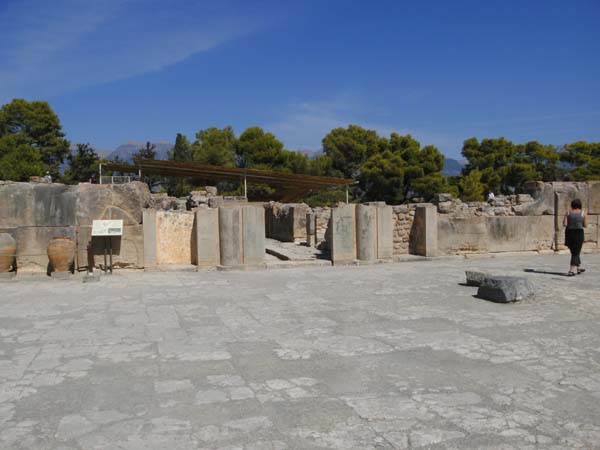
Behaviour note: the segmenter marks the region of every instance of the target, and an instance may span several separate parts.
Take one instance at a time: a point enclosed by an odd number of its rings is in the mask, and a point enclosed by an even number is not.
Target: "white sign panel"
[[[123,220],[93,220],[92,229],[92,236],[122,236],[123,230]]]

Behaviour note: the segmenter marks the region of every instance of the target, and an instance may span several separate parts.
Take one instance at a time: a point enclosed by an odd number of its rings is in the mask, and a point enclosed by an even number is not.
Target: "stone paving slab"
[[[0,448],[57,450],[318,449],[537,449],[600,448],[600,255],[583,255],[588,272],[573,278],[563,276],[569,256],[529,255],[480,259],[450,258],[429,261],[355,267],[298,268],[278,271],[171,273],[117,272],[94,283],[71,280],[31,279],[0,284]],[[472,269],[521,272],[536,286],[536,297],[516,304],[496,304],[475,299],[476,288],[464,285],[464,271]]]

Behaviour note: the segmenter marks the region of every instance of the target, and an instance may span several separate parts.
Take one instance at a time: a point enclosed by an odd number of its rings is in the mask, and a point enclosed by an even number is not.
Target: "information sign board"
[[[123,230],[123,220],[93,220],[92,229],[92,236],[122,236]]]

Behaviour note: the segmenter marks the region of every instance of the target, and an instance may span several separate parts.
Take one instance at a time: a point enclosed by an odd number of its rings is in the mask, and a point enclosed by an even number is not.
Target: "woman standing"
[[[576,199],[571,202],[571,207],[570,211],[566,212],[563,220],[563,224],[566,228],[565,235],[565,244],[569,249],[571,253],[570,268],[567,275],[572,276],[585,272],[585,269],[579,267],[581,264],[580,255],[584,239],[584,228],[587,224],[587,218],[585,213],[582,209],[582,205],[581,200]]]

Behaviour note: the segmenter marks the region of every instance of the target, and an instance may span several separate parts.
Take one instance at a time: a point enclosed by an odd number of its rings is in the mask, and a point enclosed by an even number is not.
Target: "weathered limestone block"
[[[594,249],[598,247],[598,235],[599,223],[598,223],[600,216],[596,215],[592,215],[588,214],[587,219],[587,225],[584,231],[584,244],[583,248],[586,250]],[[562,233],[564,237],[564,228]]]
[[[438,222],[438,250],[443,254],[452,254],[468,252],[486,252],[488,244],[487,236],[486,217],[454,218],[440,216]]]
[[[263,208],[259,208],[254,206],[246,206],[241,208],[242,212],[242,229],[243,251],[243,264],[254,265],[264,262],[265,250],[265,217]]]
[[[485,279],[492,275],[486,271],[470,270],[465,271],[466,279],[466,284],[469,286],[481,286]]]
[[[448,193],[436,193],[433,198],[432,201],[433,204],[438,205],[441,203],[446,202],[452,202],[453,198],[452,194]]]
[[[219,213],[219,227],[220,257],[221,265],[228,266],[235,266],[243,263],[242,212],[240,207],[221,207],[218,209]]]
[[[527,278],[523,277],[509,276],[493,276],[484,279],[477,292],[477,296],[483,299],[500,303],[508,303],[523,300],[534,295],[534,290]]]
[[[394,243],[394,230],[393,211],[391,206],[383,205],[377,207],[377,259],[390,259],[393,257]]]
[[[77,186],[77,225],[91,225],[93,220],[106,219],[124,219],[124,225],[140,224],[142,220],[143,210],[152,204],[151,194],[146,183],[138,182],[112,185],[103,185],[83,183]]]
[[[588,210],[588,214],[600,215],[600,181],[590,181],[589,184]]]
[[[539,182],[530,182],[525,184],[524,188],[526,192],[532,196],[536,201],[512,207],[517,215],[551,215],[555,213],[554,196],[554,192],[558,193],[559,197],[558,214],[561,215],[568,209],[572,200],[576,198],[580,199],[585,209],[588,209],[589,197],[589,187],[588,183],[582,182],[553,182],[549,183]]]
[[[311,210],[307,205],[302,203],[286,204],[281,204],[273,202],[265,205],[265,220],[267,237],[285,242],[292,242],[306,238],[306,216]]]
[[[377,210],[375,206],[361,205],[356,205],[356,239],[357,259],[365,261],[373,261],[377,259]]]
[[[247,198],[242,196],[215,196],[209,198],[209,207],[214,208],[225,206],[223,207],[243,206],[248,204]]]
[[[356,245],[356,236],[355,229],[356,225],[355,210],[356,205],[352,204],[341,205],[331,210],[331,223],[329,230],[331,234],[331,256],[333,264],[351,262],[355,261],[357,256]]]
[[[145,209],[143,212],[143,248],[144,268],[150,268],[157,265],[157,211],[154,209]]]
[[[0,185],[0,229],[25,226],[63,227],[76,225],[75,215],[77,200],[77,187],[59,184],[33,183],[9,183]]]
[[[220,264],[219,224],[219,214],[218,209],[201,208],[196,211],[196,231],[197,253],[196,260],[198,267],[203,267],[216,266]]]
[[[317,230],[316,217],[315,213],[309,212],[306,216],[306,242],[307,246],[312,247],[316,246],[316,236]]]
[[[438,219],[437,208],[432,204],[424,204],[416,207],[414,220],[411,232],[411,245],[414,254],[425,256],[436,256],[438,253]]]
[[[157,243],[156,248],[156,261],[158,265],[190,265],[195,259],[195,251],[194,247],[195,237],[193,232],[194,218],[194,213],[186,211],[177,211],[157,211],[156,216]]]

